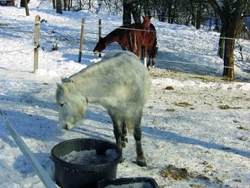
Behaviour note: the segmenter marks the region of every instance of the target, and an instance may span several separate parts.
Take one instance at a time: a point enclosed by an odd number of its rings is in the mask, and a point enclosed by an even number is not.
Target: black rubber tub
[[[87,188],[92,188],[96,187],[99,180],[112,178],[116,178],[117,168],[118,164],[122,159],[122,152],[116,145],[116,144],[101,140],[89,139],[73,139],[71,140],[63,141],[52,148],[51,153],[51,158],[55,165],[55,176],[56,182],[60,187],[65,188],[78,188],[82,187]],[[61,158],[67,155],[72,152],[77,151],[75,152],[86,151],[95,151],[97,156],[104,156],[107,150],[111,150],[115,151],[116,155],[111,157],[113,161],[105,161],[104,163],[92,164],[78,164],[67,162]],[[82,160],[90,160],[85,158]]]
[[[156,182],[153,178],[147,177],[133,177],[131,178],[124,178],[112,179],[108,179],[100,180],[98,183],[98,188],[102,188],[111,187],[113,188],[118,187],[116,188],[124,187],[129,188],[159,188],[158,184]]]

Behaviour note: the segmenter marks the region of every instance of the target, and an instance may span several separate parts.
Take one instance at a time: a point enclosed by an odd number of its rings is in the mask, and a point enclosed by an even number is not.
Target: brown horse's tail
[[[158,51],[157,43],[157,39],[155,36],[154,42],[152,46],[152,48],[150,52],[149,53],[149,59],[147,65],[147,67],[149,67],[152,60],[152,68],[154,68],[156,63],[156,59]]]
[[[152,49],[152,53],[151,57],[152,59],[156,58],[158,50],[157,43],[157,37],[155,37],[155,38]]]
[[[129,31],[128,29],[128,37],[129,47],[129,51],[134,52],[132,53],[136,53],[137,48],[136,37],[135,31],[132,29],[136,29],[133,27],[131,27]]]

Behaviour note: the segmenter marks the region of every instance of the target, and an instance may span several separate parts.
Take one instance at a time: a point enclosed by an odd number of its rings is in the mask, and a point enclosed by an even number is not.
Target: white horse
[[[141,145],[141,129],[140,125],[144,106],[147,101],[150,91],[150,87],[151,83],[148,71],[142,64],[137,56],[127,51],[115,50],[106,54],[100,62],[87,67],[66,79],[62,79],[62,83],[57,83],[56,97],[56,101],[59,108],[59,124],[62,128],[70,130],[77,122],[84,118],[84,116],[88,103],[94,103],[99,104],[106,108],[112,120],[116,142],[117,146],[122,149],[127,141],[127,130],[133,130],[134,136],[136,142],[137,164],[140,166],[146,166],[146,162]]]

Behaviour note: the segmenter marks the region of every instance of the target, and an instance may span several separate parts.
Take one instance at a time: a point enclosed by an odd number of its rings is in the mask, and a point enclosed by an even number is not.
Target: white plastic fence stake
[[[5,115],[3,111],[0,108],[0,116],[1,114],[3,118],[5,123],[6,124],[8,129],[11,134],[11,135],[22,152],[29,161],[31,164],[36,173],[39,177],[45,186],[47,188],[55,188],[57,187],[55,184],[44,169],[35,157],[34,155],[29,149],[25,143],[16,131],[12,125],[8,120]]]

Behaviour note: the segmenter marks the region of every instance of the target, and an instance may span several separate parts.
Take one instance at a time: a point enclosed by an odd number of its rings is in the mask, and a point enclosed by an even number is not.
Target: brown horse
[[[100,38],[93,51],[96,54],[100,53],[103,50],[110,44],[116,42],[121,46],[123,50],[128,50],[134,53],[135,53],[139,58],[141,54],[137,52],[142,46],[144,50],[144,63],[146,67],[146,58],[148,54],[149,56],[149,60],[147,66],[148,68],[152,60],[152,67],[154,68],[155,64],[155,60],[157,52],[157,48],[156,31],[154,25],[150,23],[150,18],[152,17],[146,16],[142,18],[144,19],[143,24],[137,23],[136,23],[129,25],[125,25],[118,28],[109,33],[108,35],[103,38]],[[136,35],[140,35],[140,34],[144,36],[136,37]],[[141,46],[138,49],[137,46]]]
[[[157,50],[152,48],[156,48],[156,31],[154,27],[150,22],[151,17],[150,16],[146,16],[144,17],[143,18],[143,22],[142,24],[134,23],[136,24],[131,24],[131,29],[129,33],[130,45],[130,49],[132,49],[135,54],[139,57],[141,57],[141,49],[143,46],[144,62],[145,67],[147,67],[148,66],[146,62],[146,60],[149,53],[149,59],[155,58],[156,54],[155,51]],[[153,52],[154,50],[154,54]]]

